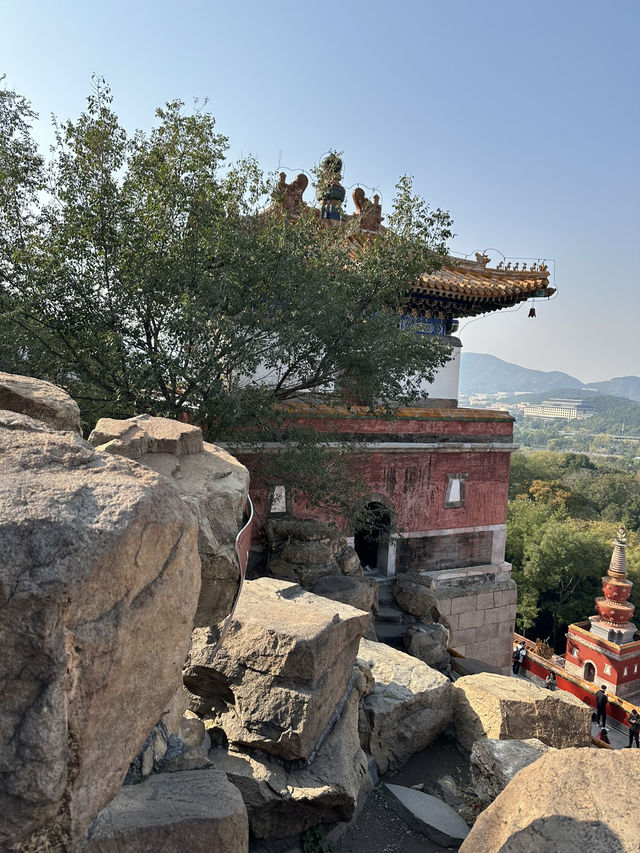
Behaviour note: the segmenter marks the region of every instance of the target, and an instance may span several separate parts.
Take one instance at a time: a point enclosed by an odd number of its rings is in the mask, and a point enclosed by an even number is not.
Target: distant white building
[[[523,406],[524,416],[552,419],[562,419],[571,420],[589,417],[594,414],[594,409],[592,404],[581,400],[552,398],[537,405],[527,404]]]

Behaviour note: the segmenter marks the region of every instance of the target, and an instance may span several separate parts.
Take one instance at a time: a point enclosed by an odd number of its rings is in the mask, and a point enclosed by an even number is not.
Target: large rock
[[[360,562],[352,547],[347,545],[346,539],[341,535],[333,523],[314,520],[287,517],[278,519],[271,519],[265,525],[265,531],[269,544],[270,552],[268,566],[269,573],[275,577],[300,583],[304,588],[309,588],[322,579],[341,575],[362,573]]]
[[[607,853],[637,853],[640,836],[640,788],[636,782],[638,775],[638,755],[633,752],[587,749],[568,749],[560,751],[550,751],[533,764],[521,770],[514,779],[479,817],[460,849],[460,853],[530,853],[537,850],[552,853],[584,853],[588,851]]]
[[[370,790],[372,783],[367,767],[367,759],[360,746],[358,732],[358,712],[359,692],[353,690],[338,720],[309,767],[288,769],[275,759],[258,753],[230,752],[220,747],[209,752],[215,768],[225,771],[229,779],[240,789],[248,811],[251,831],[257,838],[281,838],[294,835],[320,823],[333,823],[352,819],[359,792]]]
[[[98,449],[132,458],[173,480],[183,499],[193,511],[198,520],[202,582],[195,622],[196,626],[213,626],[229,613],[238,588],[240,569],[235,549],[235,538],[242,525],[243,513],[248,495],[249,473],[240,462],[217,446],[203,442],[201,428],[173,420],[143,415],[126,420],[100,419],[88,440]]]
[[[309,589],[313,593],[348,605],[367,612],[377,609],[377,597],[378,585],[374,580],[353,575],[339,575],[328,577],[323,577],[312,584]]]
[[[536,738],[524,740],[499,740],[488,738],[482,738],[474,743],[470,760],[472,784],[479,800],[485,806],[492,802],[520,770],[536,761],[551,748]]]
[[[552,692],[521,679],[487,673],[461,677],[454,684],[454,719],[458,741],[469,751],[477,740],[484,737],[499,739],[520,739],[537,738],[549,746],[560,748],[575,746],[588,746],[591,742],[591,709],[573,695],[563,691]]]
[[[370,614],[304,591],[297,585],[270,578],[261,578],[246,583],[224,642],[214,656],[217,633],[204,629],[194,630],[191,652],[184,672],[184,683],[192,695],[191,710],[213,719],[233,744],[261,749],[288,760],[307,759],[316,748],[349,684],[360,638],[369,629]]]
[[[95,815],[119,790],[130,762],[174,694],[188,649],[200,582],[196,521],[168,480],[133,462],[97,452],[76,433],[58,432],[26,416],[0,412],[0,633],[2,700],[0,716],[0,849],[46,849],[46,843],[75,844]]]
[[[44,422],[55,429],[81,433],[80,411],[76,402],[61,388],[51,383],[30,377],[0,372],[0,410],[7,410],[23,414]]]
[[[408,629],[405,635],[404,640],[408,653],[424,662],[428,665],[437,669],[446,669],[450,664],[450,656],[448,650],[450,633],[448,628],[441,624],[434,623],[417,625]]]
[[[438,798],[414,789],[386,783],[385,787],[390,797],[391,805],[412,828],[428,837],[436,844],[448,847],[457,847],[468,835],[469,829],[466,823],[449,805]]]
[[[152,777],[141,784],[123,788],[114,800],[100,813],[91,829],[90,838],[83,850],[87,853],[153,853],[182,850],[191,853],[248,853],[248,823],[246,809],[239,791],[222,773],[211,770],[196,770]]]
[[[375,683],[374,689],[363,700],[361,719],[361,741],[364,747],[375,759],[381,774],[398,767],[413,754],[425,748],[443,732],[451,720],[452,683],[443,675],[412,656],[396,650],[384,644],[361,640],[359,655],[370,667]]]
[[[418,575],[405,573],[397,576],[393,589],[393,595],[399,607],[408,613],[420,617],[432,615],[435,621],[439,621],[438,602],[430,587],[430,580],[422,578]]]

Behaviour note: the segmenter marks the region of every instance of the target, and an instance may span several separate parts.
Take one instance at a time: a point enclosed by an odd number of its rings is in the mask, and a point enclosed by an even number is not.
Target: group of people
[[[595,695],[596,707],[596,720],[597,724],[602,726],[601,731],[597,734],[597,739],[609,744],[608,731],[606,727],[606,713],[607,701],[606,686],[602,685]],[[627,721],[629,732],[629,739],[628,748],[632,748],[634,741],[637,748],[640,748],[640,715],[635,708],[628,714]]]

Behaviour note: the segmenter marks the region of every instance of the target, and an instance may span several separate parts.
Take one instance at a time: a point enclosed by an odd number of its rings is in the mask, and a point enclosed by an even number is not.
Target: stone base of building
[[[466,657],[477,659],[495,665],[508,672],[511,666],[517,595],[517,587],[511,576],[511,564],[504,562],[487,565],[419,573],[431,579],[431,589],[438,600],[441,611],[451,623],[451,647]]]

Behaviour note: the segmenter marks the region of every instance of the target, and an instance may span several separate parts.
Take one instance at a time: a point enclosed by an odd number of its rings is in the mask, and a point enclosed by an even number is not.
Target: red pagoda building
[[[578,675],[587,681],[605,685],[608,692],[632,701],[640,699],[640,634],[631,620],[635,606],[627,601],[633,584],[626,577],[626,549],[627,545],[624,526],[621,526],[613,542],[614,548],[608,572],[602,579],[603,597],[596,598],[597,615],[591,616],[589,621],[570,625],[568,630],[565,671],[570,674]]]

